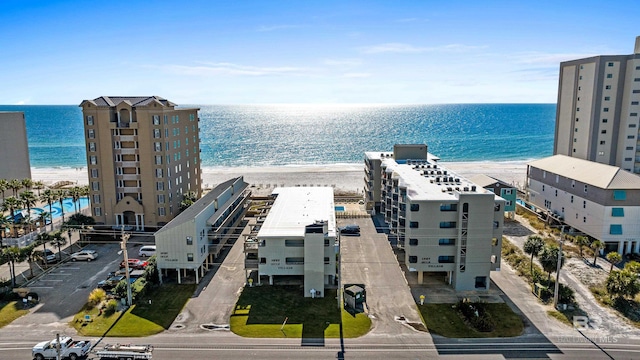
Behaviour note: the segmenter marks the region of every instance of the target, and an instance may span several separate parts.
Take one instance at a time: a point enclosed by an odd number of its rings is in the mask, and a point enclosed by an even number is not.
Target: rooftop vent
[[[452,191],[453,191],[452,187],[447,187],[447,191],[451,192]]]
[[[463,190],[464,191],[466,192],[469,191],[469,187],[464,187]]]
[[[476,191],[476,186],[474,185],[472,186],[471,187],[471,191]]]

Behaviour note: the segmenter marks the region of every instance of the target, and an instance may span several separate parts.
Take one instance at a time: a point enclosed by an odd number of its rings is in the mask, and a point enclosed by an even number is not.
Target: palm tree
[[[35,181],[33,184],[33,189],[35,189],[38,191],[37,196],[40,197],[40,190],[45,189],[45,185],[44,185],[43,181]]]
[[[65,245],[67,244],[67,239],[62,235],[62,231],[56,231],[56,232],[52,234],[52,239],[50,242],[50,244],[57,247],[59,256],[59,261],[62,261],[62,257],[61,259],[62,254],[60,248]]]
[[[585,246],[589,246],[589,241],[587,237],[579,235],[579,236],[576,237],[575,242],[579,249],[580,256],[583,257],[583,249]]]
[[[33,180],[29,178],[26,178],[21,180],[22,186],[28,190],[31,190],[34,184],[34,182]]]
[[[5,191],[10,188],[8,186],[8,181],[5,179],[0,179],[0,193],[2,194],[3,200],[4,202],[5,196]]]
[[[55,192],[55,198],[60,202],[61,214],[62,218],[62,222],[64,222],[64,208],[63,201],[67,196],[67,191],[63,189],[61,189]]]
[[[614,251],[613,252],[609,252],[606,256],[606,259],[611,263],[610,272],[614,270],[613,269],[614,266],[622,261],[622,257],[618,252]]]
[[[52,218],[52,214],[46,211],[43,211],[38,215],[37,220],[39,224],[39,228],[45,228],[46,231],[46,229],[47,219],[51,219]],[[49,221],[52,222],[51,220]]]
[[[78,211],[78,202],[81,196],[81,192],[82,192],[81,188],[79,186],[75,186],[71,188],[68,193],[72,198],[74,203],[74,209],[77,214]]]
[[[2,258],[6,259],[9,264],[9,267],[12,287],[16,287],[16,282],[15,263],[20,262],[21,254],[20,249],[16,246],[12,246],[1,249]]]
[[[50,189],[45,189],[40,197],[40,201],[46,202],[48,205],[49,209],[49,213],[51,216],[52,212],[52,204],[57,200],[56,196],[55,191],[54,191]],[[53,221],[51,221],[51,231],[53,231]]]
[[[33,269],[33,262],[35,262],[38,257],[38,256],[35,251],[36,244],[31,244],[31,245],[24,247],[20,249],[21,253],[21,254],[27,261],[29,265],[30,277],[30,278],[34,278]]]
[[[10,215],[10,220],[13,225],[12,226],[12,227],[15,231],[16,218],[15,217],[15,210],[20,206],[20,202],[17,198],[13,197],[7,197],[2,204],[0,209],[4,212],[5,211],[9,211]]]
[[[22,189],[23,185],[22,186],[22,181],[17,179],[11,179],[8,184],[8,188],[12,189],[13,191],[13,196],[17,198],[17,194],[18,190]]]
[[[550,285],[550,281],[551,273],[557,271],[557,269],[562,267],[564,263],[564,257],[562,257],[558,267],[558,258],[560,250],[557,246],[553,245],[551,246],[544,246],[540,252],[538,256],[540,262],[544,270],[544,271],[548,273],[548,285]]]
[[[30,211],[33,206],[35,206],[36,202],[38,199],[32,191],[29,190],[21,192],[19,197],[22,204],[27,210],[27,213],[30,214]]]
[[[6,234],[6,230],[9,225],[10,227],[11,222],[2,214],[0,214],[0,248],[2,247],[3,241],[4,238]]]
[[[524,252],[531,255],[530,264],[530,272],[533,279],[533,257],[539,253],[542,249],[544,245],[544,241],[541,237],[536,235],[533,235],[528,237],[524,244]]]
[[[43,245],[43,252],[42,252],[45,256],[44,263],[46,268],[48,264],[46,260],[46,243],[52,240],[52,238],[51,234],[45,232],[37,235],[36,240],[36,244],[39,245]]]
[[[594,258],[593,265],[595,268],[596,264],[597,258],[599,254],[600,250],[604,249],[605,246],[604,243],[599,240],[595,240],[591,243],[590,247],[594,250]]]

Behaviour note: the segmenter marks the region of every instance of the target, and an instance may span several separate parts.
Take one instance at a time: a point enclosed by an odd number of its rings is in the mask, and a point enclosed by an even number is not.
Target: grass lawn
[[[362,313],[354,316],[343,310],[337,308],[336,290],[328,290],[325,297],[313,299],[303,297],[303,291],[297,286],[264,286],[244,288],[230,320],[230,328],[235,334],[245,337],[280,338],[339,338],[341,334],[340,326],[342,325],[342,336],[346,338],[362,336],[370,330],[371,322],[367,315]],[[286,325],[282,325],[287,318]]]
[[[417,305],[427,327],[431,333],[451,338],[478,338],[501,337],[512,337],[521,335],[523,331],[524,326],[521,318],[511,310],[507,304],[504,303],[486,304],[486,309],[491,315],[497,327],[491,332],[480,332],[468,326],[455,309],[452,308],[453,304],[433,304]]]
[[[26,315],[29,311],[23,309],[23,304],[15,300],[10,302],[0,302],[0,328],[1,328],[10,323],[21,316]]]
[[[133,306],[124,313],[117,312],[109,316],[105,314],[98,316],[99,309],[84,307],[74,318],[71,325],[76,328],[81,335],[91,336],[131,337],[152,335],[167,330],[176,317],[182,310],[187,301],[194,293],[196,285],[192,284],[187,285],[167,284],[155,289],[150,293],[145,295],[141,301]],[[93,321],[85,324],[83,320],[86,313],[92,316]],[[152,299],[152,304],[148,305],[148,299]]]

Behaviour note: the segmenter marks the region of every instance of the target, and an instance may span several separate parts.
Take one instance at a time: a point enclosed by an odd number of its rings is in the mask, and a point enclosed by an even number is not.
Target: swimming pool
[[[63,208],[60,207],[60,203],[61,202],[57,201],[52,204],[51,210],[52,220],[62,216],[62,208],[65,214],[70,214],[76,211],[76,203],[79,211],[89,206],[89,198],[84,197],[75,202],[73,200],[73,198],[66,198],[62,201]],[[46,204],[42,207],[31,208],[31,219],[37,219],[40,214],[45,211],[49,211],[49,206]],[[26,215],[26,209],[22,209],[14,211],[14,215],[21,214]]]
[[[343,206],[335,206],[334,208],[336,212],[343,212],[345,211],[345,207]]]

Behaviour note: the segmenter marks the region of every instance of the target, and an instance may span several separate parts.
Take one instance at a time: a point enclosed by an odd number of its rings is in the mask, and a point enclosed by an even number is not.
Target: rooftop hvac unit
[[[471,191],[476,191],[476,186],[474,185],[472,186],[471,187]]]
[[[447,169],[446,171],[445,169],[443,172],[444,175],[447,175],[448,173]]]
[[[460,182],[460,179],[459,178],[455,178],[455,182],[458,183]]]
[[[451,192],[452,191],[453,191],[452,187],[447,187],[447,191]]]
[[[463,191],[467,192],[465,191],[469,191],[469,187],[465,187],[464,186]]]

